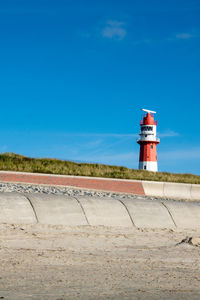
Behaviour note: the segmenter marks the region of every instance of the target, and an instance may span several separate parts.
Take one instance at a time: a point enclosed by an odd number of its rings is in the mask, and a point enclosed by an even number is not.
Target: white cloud
[[[124,133],[126,134],[109,133],[68,133],[64,134],[62,134],[66,137],[89,137],[87,138],[92,137],[109,138],[125,138],[132,137],[134,138],[138,136],[138,134],[137,133],[129,134]]]
[[[124,133],[120,134],[114,133],[70,133],[62,134],[66,137],[77,137],[94,138],[92,137],[99,138],[114,138],[118,139],[131,138],[135,138],[139,137],[139,131],[138,129],[138,133]],[[176,132],[171,130],[167,130],[169,131],[162,132],[158,132],[159,137],[165,138],[166,137],[174,137],[179,136],[179,133]]]
[[[158,132],[159,137],[163,137],[161,138],[166,137],[174,137],[179,136],[179,133],[175,132],[171,130],[161,133]]]
[[[92,149],[98,147],[102,144],[103,141],[100,139],[96,139],[98,140],[93,140],[87,143],[86,144],[86,145],[88,149]]]
[[[195,38],[199,38],[200,36],[197,32],[196,34],[184,32],[182,33],[172,34],[171,36],[167,37],[159,38],[155,39],[149,38],[133,41],[133,45],[151,45],[164,42],[174,42],[193,39]]]
[[[196,38],[199,38],[200,36],[198,33],[194,34],[195,33],[183,32],[182,33],[178,33],[173,35],[173,36],[167,38],[166,41],[173,42],[179,40],[179,41],[184,40],[188,40]]]
[[[127,32],[125,28],[124,27],[125,24],[122,22],[110,20],[108,21],[107,21],[106,25],[103,29],[101,33],[101,35],[105,38],[119,40],[123,40],[127,34]]]
[[[178,33],[180,34],[176,34],[176,38],[179,39],[180,39],[184,40],[189,39],[194,37],[194,35],[189,33]]]

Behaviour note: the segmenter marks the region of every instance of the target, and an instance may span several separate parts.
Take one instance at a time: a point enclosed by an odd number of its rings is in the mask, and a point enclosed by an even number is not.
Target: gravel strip
[[[188,201],[186,200],[180,200],[168,198],[166,197],[164,198],[145,196],[130,194],[111,192],[101,191],[91,190],[64,186],[42,185],[31,184],[25,183],[10,183],[0,182],[0,192],[15,192],[24,194],[29,193],[52,194],[56,195],[79,196],[87,196],[103,198],[109,198],[113,199],[118,198],[122,199],[126,198],[133,199],[140,199],[157,200],[162,202],[163,200],[167,200],[183,202]],[[198,202],[200,203],[200,201],[194,201],[189,200],[189,202],[193,202],[197,203]]]
[[[102,197],[119,198],[129,198],[134,199],[138,198],[143,199],[147,199],[147,196],[143,196],[118,193],[110,192],[97,191],[93,190],[80,189],[76,189],[69,187],[52,186],[40,185],[27,184],[15,183],[0,183],[0,192],[7,192],[28,193],[32,193],[51,194],[58,195],[79,196],[91,196],[99,197],[104,198]]]

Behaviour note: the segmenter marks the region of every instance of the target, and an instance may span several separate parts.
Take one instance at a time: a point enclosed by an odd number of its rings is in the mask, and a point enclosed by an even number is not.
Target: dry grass
[[[130,179],[140,180],[159,181],[174,182],[187,183],[200,184],[200,176],[189,174],[179,174],[163,172],[151,172],[140,170],[130,169],[125,167],[105,165],[100,164],[78,163],[73,162],[69,161],[64,161],[56,159],[42,158],[41,159],[31,158],[16,154],[12,153],[4,153],[0,155],[0,170],[11,171],[31,172],[36,173],[41,173],[84,176],[99,177],[115,178]]]

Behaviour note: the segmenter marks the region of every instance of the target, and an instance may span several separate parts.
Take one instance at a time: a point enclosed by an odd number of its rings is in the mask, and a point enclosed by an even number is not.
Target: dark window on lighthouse
[[[151,145],[151,149],[153,149],[153,145]]]
[[[146,127],[141,127],[141,131],[153,131],[153,127],[151,126],[144,126]]]
[[[146,169],[146,166],[144,166],[144,169]]]

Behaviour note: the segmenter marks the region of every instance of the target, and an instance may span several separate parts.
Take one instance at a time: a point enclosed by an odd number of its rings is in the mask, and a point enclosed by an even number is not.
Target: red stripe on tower
[[[157,156],[157,145],[159,144],[160,140],[160,139],[156,137],[157,121],[154,121],[154,115],[155,111],[145,110],[147,109],[141,109],[147,113],[143,116],[143,120],[140,123],[141,130],[140,131],[140,137],[137,141],[138,145],[139,143],[140,145],[139,170],[140,169],[157,172],[158,171]]]

